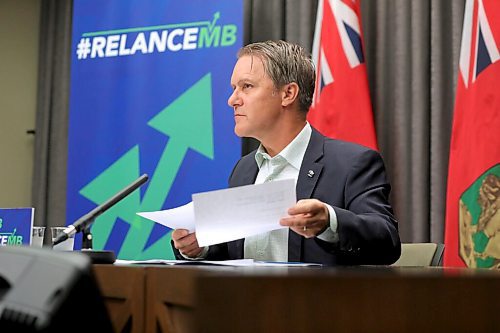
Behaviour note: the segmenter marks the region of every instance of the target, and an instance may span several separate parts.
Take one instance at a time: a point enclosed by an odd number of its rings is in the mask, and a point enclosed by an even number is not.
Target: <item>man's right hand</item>
[[[199,247],[197,242],[196,233],[189,233],[189,231],[185,229],[175,229],[172,233],[172,238],[175,248],[179,250],[181,254],[191,258],[195,258],[200,255],[204,248]]]

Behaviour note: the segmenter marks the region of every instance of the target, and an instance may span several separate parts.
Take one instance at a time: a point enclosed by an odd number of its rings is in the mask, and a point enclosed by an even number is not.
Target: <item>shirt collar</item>
[[[307,121],[306,124],[299,134],[278,154],[274,158],[279,156],[287,161],[291,165],[299,171],[302,163],[303,158],[311,137],[312,131],[310,124]],[[265,150],[263,146],[260,144],[255,155],[255,159],[259,169],[262,165],[265,159],[269,160],[273,159]]]

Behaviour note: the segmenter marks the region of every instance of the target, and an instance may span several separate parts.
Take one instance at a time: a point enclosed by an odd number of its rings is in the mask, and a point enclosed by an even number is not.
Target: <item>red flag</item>
[[[361,144],[377,150],[377,145],[367,79],[365,61],[363,56],[361,27],[359,17],[359,3],[355,0],[319,0],[313,48],[313,60],[316,66],[316,87],[312,105],[308,115],[308,121],[321,132],[327,136]]]
[[[500,267],[500,145],[500,57],[498,45],[500,45],[500,2],[496,0],[467,0],[465,11],[455,109],[450,152],[447,195],[444,266]]]

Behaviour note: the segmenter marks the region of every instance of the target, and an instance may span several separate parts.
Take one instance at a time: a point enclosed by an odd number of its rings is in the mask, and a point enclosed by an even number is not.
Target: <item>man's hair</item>
[[[245,46],[238,51],[238,58],[245,56],[255,56],[262,60],[265,72],[273,82],[276,88],[280,88],[289,83],[296,82],[299,88],[298,98],[300,110],[306,113],[311,105],[315,87],[315,68],[310,56],[301,46],[281,40],[276,41],[269,41],[253,43]]]

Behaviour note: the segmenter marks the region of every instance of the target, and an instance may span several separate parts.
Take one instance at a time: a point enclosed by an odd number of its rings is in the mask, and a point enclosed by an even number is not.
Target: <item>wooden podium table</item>
[[[144,267],[129,267],[110,265],[94,265],[94,271],[97,282],[105,299],[105,301],[115,332],[144,332],[144,327],[146,279],[145,277],[146,271]]]
[[[238,267],[206,266],[114,266],[96,265],[94,269],[117,332],[385,332],[498,332],[498,301],[500,297],[500,272],[490,271],[428,268],[362,267],[352,268]]]

